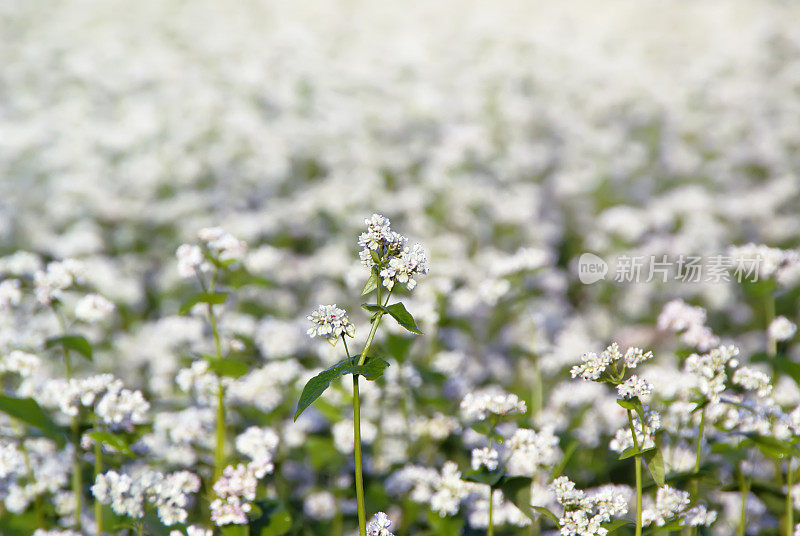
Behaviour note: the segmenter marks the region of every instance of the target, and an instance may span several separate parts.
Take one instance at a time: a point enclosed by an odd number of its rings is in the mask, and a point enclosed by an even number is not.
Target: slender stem
[[[636,491],[636,504],[637,508],[636,515],[635,536],[641,536],[642,530],[642,486],[641,463],[641,454],[635,454],[635,469]],[[635,431],[632,413],[632,410],[627,410],[629,424],[635,449],[639,451],[639,443]]]
[[[359,533],[360,536],[366,536],[366,517],[363,482],[362,467],[361,441],[360,432],[360,407],[358,375],[354,373],[353,378],[353,399],[354,421],[354,453],[356,494],[358,511]]]
[[[494,532],[493,527],[493,489],[490,488],[489,493],[488,517],[487,536],[493,536]]]
[[[746,530],[746,509],[747,497],[749,493],[749,483],[746,477],[740,470],[739,480],[740,484],[741,501],[739,517],[739,523],[737,529],[737,536],[745,536]]]
[[[81,531],[82,488],[83,488],[81,471],[80,448],[80,427],[79,414],[72,418],[70,425],[73,449],[71,483],[75,504],[75,525],[77,530]],[[63,352],[66,379],[69,380],[72,376],[72,368],[70,352],[66,345],[61,345]],[[62,334],[66,335],[67,331],[66,321],[54,302],[52,308],[57,318]]]
[[[773,294],[771,293],[765,297],[765,308],[767,345],[766,352],[769,357],[775,357],[777,354],[777,341],[772,338],[769,334],[769,327],[775,316],[775,302]]]
[[[102,458],[101,443],[97,439],[94,443],[94,475],[96,480],[98,475],[102,472]],[[102,504],[95,498],[94,503],[94,507],[96,530],[96,536],[102,536],[103,519],[102,512]]]
[[[701,414],[696,441],[696,452],[695,463],[693,469],[693,473],[695,476],[699,472],[701,457],[701,450],[705,424],[705,417],[706,415],[705,406],[701,409]],[[692,480],[691,497],[693,501],[697,501],[698,491],[698,483],[696,478]],[[697,534],[697,526],[688,529],[688,533],[692,535]]]
[[[376,318],[372,324],[371,329],[369,333],[363,350],[358,362],[358,366],[363,365],[367,356],[367,352],[368,352],[371,346],[374,337],[382,318],[383,314],[384,313],[378,312]]]
[[[214,465],[213,478],[215,481],[220,478],[223,472],[225,460],[225,415],[226,415],[224,403],[225,393],[225,388],[220,377],[217,392],[217,404],[215,434]],[[215,347],[216,358],[221,360],[222,356],[221,344],[217,322],[213,309],[213,305],[209,303],[207,306],[210,325]],[[209,292],[214,292],[218,273],[215,271],[209,286]]]
[[[793,519],[793,506],[792,491],[793,481],[792,458],[790,455],[787,461],[787,475],[786,479],[787,483],[786,504],[786,536],[792,536],[794,524]]]
[[[217,392],[217,409],[216,416],[215,439],[214,464],[214,480],[216,481],[222,474],[225,461],[225,408],[224,404],[225,392],[225,388],[220,380]]]

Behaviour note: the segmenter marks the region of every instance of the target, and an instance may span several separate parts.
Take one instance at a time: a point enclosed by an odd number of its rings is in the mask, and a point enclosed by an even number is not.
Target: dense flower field
[[[768,0],[628,2],[386,1],[7,0],[0,3],[0,523],[1,535],[295,536],[647,535],[800,535],[800,184],[800,5]]]

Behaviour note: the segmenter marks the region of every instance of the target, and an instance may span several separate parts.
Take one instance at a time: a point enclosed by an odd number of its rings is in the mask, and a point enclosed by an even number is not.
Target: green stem
[[[221,477],[223,472],[225,460],[225,441],[226,437],[225,418],[226,413],[224,404],[225,390],[220,377],[217,392],[217,404],[215,434],[214,463],[213,479],[215,481]],[[209,303],[208,310],[209,320],[215,347],[216,358],[221,360],[222,356],[221,344],[217,322],[213,309],[213,305]],[[209,286],[209,292],[214,292],[217,278],[217,273],[215,272]]]
[[[81,531],[82,487],[83,489],[82,481],[80,451],[80,424],[79,415],[72,418],[71,423],[71,437],[73,444],[72,470],[71,479],[72,489],[75,502],[75,522],[76,530]],[[71,379],[72,375],[72,369],[70,353],[66,346],[62,345],[65,369],[65,375],[67,380]],[[51,306],[58,320],[62,334],[66,334],[67,330],[66,321],[61,313],[55,303]]]
[[[642,486],[641,463],[641,455],[636,453],[635,458],[636,501],[636,515],[635,536],[641,536],[642,532]],[[635,449],[638,451],[639,447],[638,439],[635,432],[633,418],[631,410],[627,410],[629,424]]]
[[[102,472],[102,459],[101,444],[97,439],[94,443],[94,454],[95,458],[94,463],[94,475],[96,480],[98,475]],[[96,536],[102,536],[103,519],[102,512],[102,505],[95,497],[94,504],[94,508],[96,528]]]
[[[489,493],[488,521],[487,536],[493,536],[494,532],[493,527],[493,489],[490,488]]]
[[[749,483],[743,473],[740,471],[739,479],[740,481],[741,505],[740,504],[739,523],[737,529],[737,536],[745,536],[746,530],[746,507],[747,497],[749,493]]]
[[[705,405],[701,410],[701,414],[696,441],[696,452],[695,463],[693,469],[693,474],[696,475],[699,471],[700,467],[702,442],[704,431],[706,411],[705,410]],[[697,478],[692,480],[691,497],[693,501],[697,501],[698,491],[698,485]],[[690,527],[687,532],[691,535],[697,534],[697,527]]]
[[[378,312],[376,317],[372,325],[367,339],[363,350],[358,362],[358,366],[362,366],[364,363],[376,332],[381,321],[383,314],[382,312]]]
[[[363,482],[362,467],[361,441],[360,434],[360,407],[358,375],[353,374],[353,398],[354,420],[354,451],[355,473],[356,495],[358,512],[359,532],[360,536],[366,536],[366,517]]]
[[[777,341],[772,338],[769,334],[768,329],[775,316],[775,302],[773,294],[769,293],[765,298],[765,313],[766,319],[767,345],[766,352],[769,357],[775,357],[777,354]]]
[[[222,476],[225,460],[225,408],[224,404],[225,392],[225,388],[220,380],[217,392],[217,409],[215,435],[214,466],[214,479],[215,481]]]
[[[793,519],[793,508],[792,491],[793,481],[792,458],[790,455],[787,461],[787,475],[786,479],[787,483],[786,504],[786,536],[793,536],[793,528],[794,524]]]

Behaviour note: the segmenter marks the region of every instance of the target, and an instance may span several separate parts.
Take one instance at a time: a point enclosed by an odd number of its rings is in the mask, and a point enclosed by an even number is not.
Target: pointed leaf
[[[530,506],[535,511],[551,520],[557,528],[559,525],[559,518],[547,508],[539,506]]]
[[[133,453],[130,449],[128,442],[121,436],[105,431],[93,431],[86,434],[95,441],[101,444],[106,444],[127,455],[132,457]]]
[[[244,375],[248,372],[250,367],[245,363],[234,358],[228,357],[219,358],[215,356],[207,355],[203,355],[204,359],[209,363],[209,369],[219,376],[238,378]]]
[[[413,317],[406,309],[402,303],[399,302],[394,304],[390,305],[385,308],[387,313],[389,314],[402,326],[413,333],[422,334],[422,333],[418,328]]]
[[[211,305],[218,305],[223,303],[226,301],[228,294],[220,292],[200,292],[189,297],[180,307],[179,314],[184,315],[188,313],[194,306],[200,303],[205,303]]]
[[[619,519],[601,524],[601,526],[607,530],[609,534],[622,527],[631,523],[626,520]]]
[[[366,304],[366,303],[361,305],[361,307],[367,311],[372,313],[381,312],[386,312],[385,308],[383,306],[372,304]]]
[[[647,467],[653,479],[659,487],[663,487],[665,484],[665,466],[662,454],[660,448],[652,448],[643,452],[643,456],[646,462]]]
[[[294,418],[295,422],[305,409],[311,405],[329,387],[332,380],[340,376],[348,374],[356,374],[364,376],[368,380],[374,380],[380,377],[389,363],[380,358],[372,357],[367,357],[363,365],[360,366],[353,363],[348,359],[343,360],[324,370],[309,380],[302,391]]]
[[[512,477],[504,476],[497,487],[501,489],[505,497],[510,501],[524,514],[532,520],[536,519],[535,511],[531,508],[531,488],[532,478],[528,477],[516,476]]]
[[[477,470],[468,470],[462,474],[461,479],[465,481],[489,485],[493,489],[500,480],[502,476],[502,471],[498,470],[491,472],[482,465],[481,468]]]
[[[92,361],[92,349],[91,345],[83,335],[74,334],[64,334],[66,335],[48,338],[45,343],[47,350],[56,346],[61,346],[66,349],[75,351],[90,361]]]
[[[378,273],[373,269],[370,276],[362,289],[361,295],[364,296],[370,293],[375,290],[378,286],[379,282],[379,278]]]
[[[55,441],[62,449],[65,444],[68,436],[68,431],[55,423],[50,418],[42,409],[36,401],[31,398],[15,398],[0,394],[0,410],[14,418],[38,429],[45,435]]]

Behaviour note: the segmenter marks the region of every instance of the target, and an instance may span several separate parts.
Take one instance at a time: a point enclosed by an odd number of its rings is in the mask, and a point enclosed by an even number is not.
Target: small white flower
[[[471,457],[471,465],[472,469],[477,471],[481,466],[485,466],[490,471],[494,471],[499,466],[499,453],[494,449],[487,447],[477,448],[472,450]]]
[[[628,380],[617,386],[617,390],[620,397],[624,399],[629,399],[635,397],[643,398],[647,396],[651,393],[652,389],[651,385],[646,380],[635,375],[632,375]]]
[[[75,315],[78,319],[88,323],[95,323],[104,319],[113,313],[115,309],[114,304],[101,295],[95,294],[88,294],[80,299],[76,305],[75,310]]]
[[[307,330],[307,334],[312,338],[316,336],[327,338],[332,344],[336,344],[337,340],[346,335],[354,338],[355,328],[350,321],[345,311],[333,304],[331,305],[321,305],[309,315],[305,318],[312,322],[312,327]]]
[[[390,529],[392,523],[387,514],[383,512],[377,512],[367,525],[367,532],[369,536],[394,536]]]
[[[768,328],[768,334],[770,338],[775,341],[786,341],[791,339],[796,332],[797,326],[784,316],[777,316],[770,324]]]

